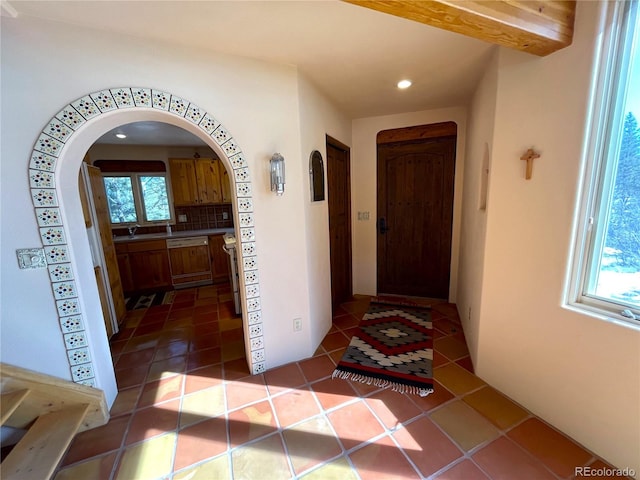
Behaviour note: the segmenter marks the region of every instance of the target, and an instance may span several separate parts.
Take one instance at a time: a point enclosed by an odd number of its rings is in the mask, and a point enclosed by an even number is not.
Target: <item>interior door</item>
[[[352,294],[351,224],[350,193],[350,155],[349,148],[334,139],[327,137],[327,173],[330,249],[331,283],[332,303],[334,307],[339,304],[351,298]]]
[[[410,135],[408,140],[394,141],[378,144],[377,167],[378,180],[377,205],[377,275],[378,293],[405,295],[447,299],[449,294],[450,268],[452,234],[456,136],[424,138],[429,135]]]
[[[110,220],[106,195],[102,175],[100,169],[82,162],[82,170],[86,185],[90,207],[90,213],[95,234],[90,234],[90,238],[93,237],[92,246],[92,253],[94,257],[94,267],[103,267],[96,274],[99,289],[104,288],[100,293],[108,303],[109,318],[105,318],[108,333],[116,333],[118,329],[118,324],[122,322],[126,315],[126,307],[121,280],[119,272],[117,256],[112,237]]]

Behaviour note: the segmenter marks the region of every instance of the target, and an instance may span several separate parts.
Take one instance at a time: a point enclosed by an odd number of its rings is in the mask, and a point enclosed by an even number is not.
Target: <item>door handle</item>
[[[378,222],[378,227],[380,235],[381,234],[385,234],[389,229],[389,228],[386,223],[386,221],[384,217],[381,217]]]

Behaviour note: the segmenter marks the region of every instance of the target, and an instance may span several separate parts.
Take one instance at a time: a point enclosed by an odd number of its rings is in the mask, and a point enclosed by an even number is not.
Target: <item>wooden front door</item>
[[[327,136],[327,176],[330,246],[331,285],[332,303],[334,307],[351,298],[352,294],[351,228],[350,191],[350,153],[348,147]]]
[[[378,293],[416,296],[447,299],[449,292],[455,163],[456,127],[454,123],[440,124],[381,132],[378,136],[377,163],[377,233],[377,284]]]

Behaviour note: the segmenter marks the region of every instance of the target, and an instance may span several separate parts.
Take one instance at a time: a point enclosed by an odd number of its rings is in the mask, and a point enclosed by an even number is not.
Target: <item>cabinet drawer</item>
[[[162,250],[166,249],[166,240],[150,240],[146,241],[128,242],[128,253],[136,252],[156,250]]]
[[[114,243],[116,253],[119,254],[125,254],[129,252],[128,245],[128,243]]]

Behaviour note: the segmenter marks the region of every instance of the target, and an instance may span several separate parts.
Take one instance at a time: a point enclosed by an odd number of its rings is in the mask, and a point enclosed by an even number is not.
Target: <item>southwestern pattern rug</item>
[[[147,308],[158,305],[171,304],[175,296],[175,291],[161,291],[145,294],[138,294],[131,297],[125,298],[126,308],[127,310],[131,310]]]
[[[349,345],[333,374],[333,378],[349,379],[386,388],[390,388],[401,393],[410,393],[425,396],[433,392],[433,375],[432,371],[433,349],[432,322],[429,308],[376,302],[372,301]]]

